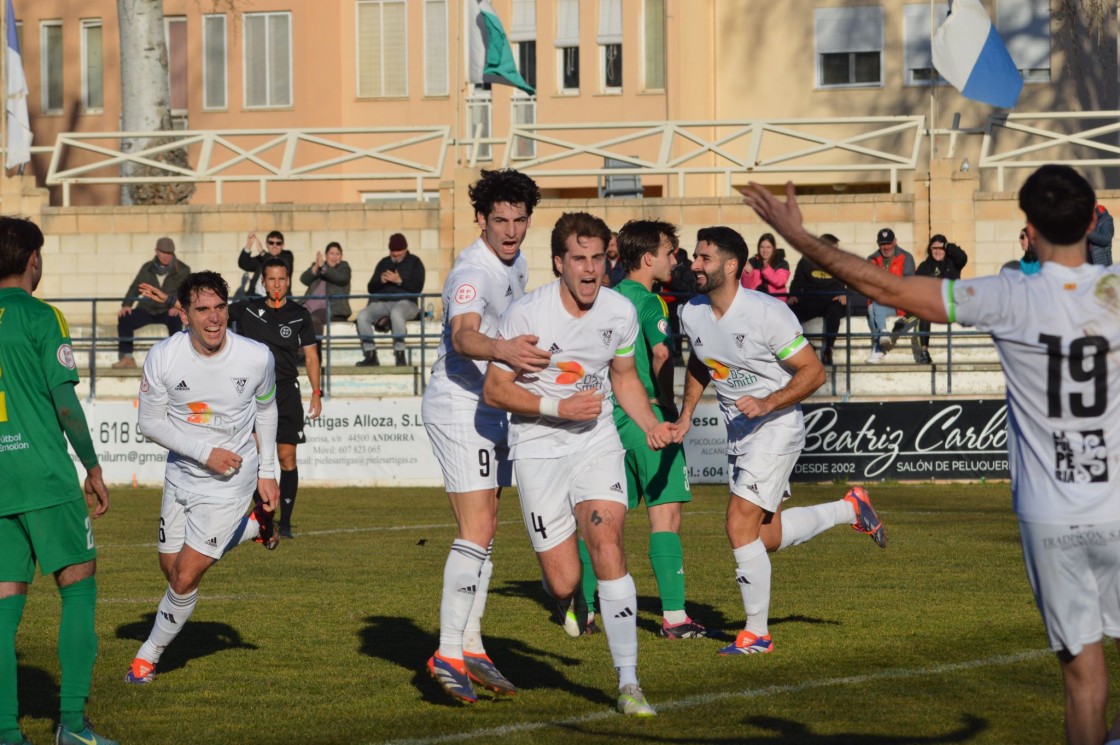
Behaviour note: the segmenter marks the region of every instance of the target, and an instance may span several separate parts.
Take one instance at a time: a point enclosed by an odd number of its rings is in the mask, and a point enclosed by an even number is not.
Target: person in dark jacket
[[[367,286],[367,291],[371,296],[369,304],[357,314],[356,323],[365,358],[358,362],[358,366],[375,366],[379,363],[373,335],[375,330],[383,332],[392,331],[395,362],[396,366],[405,366],[407,362],[405,352],[406,323],[419,317],[420,311],[419,297],[403,297],[402,295],[419,295],[423,290],[425,279],[425,267],[419,258],[409,252],[407,240],[403,234],[397,232],[390,237],[388,245],[389,255],[379,261]]]
[[[348,321],[351,311],[349,300],[351,279],[351,269],[348,263],[343,260],[343,250],[338,242],[333,241],[328,243],[325,251],[317,251],[314,262],[300,275],[300,281],[308,288],[305,294],[303,304],[311,314],[317,337],[321,337],[325,326],[330,321]]]
[[[816,317],[823,317],[825,331],[821,352],[821,360],[826,365],[833,365],[833,349],[841,321],[846,313],[847,298],[845,285],[808,258],[804,256],[797,264],[790,288],[790,295],[787,302],[801,324]],[[840,239],[828,233],[820,235],[821,239],[838,247]]]
[[[1087,260],[1092,264],[1107,266],[1112,266],[1112,244],[1114,233],[1114,222],[1112,217],[1103,205],[1097,204],[1095,209],[1097,214],[1096,228],[1087,235]]]
[[[238,257],[238,267],[250,277],[243,279],[240,289],[244,292],[240,296],[266,297],[267,293],[263,285],[262,266],[265,260],[271,257],[281,258],[287,265],[291,275],[294,264],[294,254],[285,248],[285,240],[281,231],[273,230],[267,234],[264,247],[255,233],[250,233],[245,246]]]
[[[958,245],[947,241],[946,237],[940,233],[931,237],[927,249],[927,258],[915,269],[915,274],[941,279],[960,279],[961,271],[968,262],[968,257]],[[924,320],[917,320],[918,334],[912,337],[913,352],[915,361],[922,364],[933,364],[928,351],[928,346],[931,324]]]
[[[178,260],[175,255],[175,244],[170,237],[161,237],[156,241],[155,258],[142,266],[128,289],[118,315],[118,361],[111,366],[116,369],[135,368],[136,363],[133,357],[133,339],[135,330],[147,325],[158,324],[164,325],[170,335],[182,330],[182,319],[176,307],[176,298],[179,285],[191,271],[190,267]],[[140,299],[133,309],[134,298]]]

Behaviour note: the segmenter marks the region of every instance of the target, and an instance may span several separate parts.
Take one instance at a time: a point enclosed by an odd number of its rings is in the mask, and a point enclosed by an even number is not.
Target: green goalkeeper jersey
[[[626,278],[613,288],[629,300],[637,310],[639,331],[635,344],[634,356],[637,373],[650,399],[654,400],[659,397],[658,388],[652,369],[653,349],[656,345],[667,342],[670,334],[667,306],[661,297],[647,289],[640,283]],[[616,406],[614,412],[616,419],[625,415],[620,406]]]
[[[78,379],[67,322],[60,311],[17,288],[2,288],[0,292],[0,477],[4,480],[0,493],[0,516],[12,515],[62,504],[81,496],[76,473],[51,395],[51,390],[62,384],[76,384]]]

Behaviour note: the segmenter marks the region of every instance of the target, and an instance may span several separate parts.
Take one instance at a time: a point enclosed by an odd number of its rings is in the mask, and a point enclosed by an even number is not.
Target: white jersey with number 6
[[[727,455],[740,455],[752,450],[775,454],[788,454],[802,450],[805,442],[804,421],[800,406],[796,405],[777,410],[763,417],[749,418],[736,408],[735,401],[746,395],[762,398],[786,386],[793,375],[781,362],[807,346],[800,324],[784,302],[762,293],[740,288],[726,313],[717,320],[707,296],[697,296],[679,310],[682,331],[687,336],[694,355],[698,355],[710,372],[727,428]]]
[[[615,357],[633,356],[638,327],[635,307],[625,297],[610,289],[601,288],[591,308],[580,318],[573,317],[562,305],[560,293],[560,281],[556,281],[532,292],[510,306],[500,323],[499,332],[504,339],[529,334],[538,336],[537,346],[551,353],[550,365],[540,373],[519,375],[516,382],[538,396],[563,399],[583,390],[597,390],[603,397],[602,408],[596,421],[574,421],[546,417],[513,415],[510,421],[510,458],[554,458],[589,448],[598,451],[622,447],[612,417],[610,365]],[[504,369],[511,370],[507,365],[495,362]]]

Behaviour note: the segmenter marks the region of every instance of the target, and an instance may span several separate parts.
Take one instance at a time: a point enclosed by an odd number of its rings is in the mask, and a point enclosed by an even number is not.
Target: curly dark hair
[[[206,270],[189,274],[178,287],[177,298],[180,305],[184,310],[188,310],[192,300],[202,291],[211,291],[220,297],[223,302],[228,302],[229,294],[229,289],[228,285],[222,276],[216,272]]]
[[[524,204],[528,215],[532,215],[533,210],[541,198],[541,193],[533,179],[522,173],[513,169],[484,170],[479,179],[469,187],[468,194],[476,214],[487,216],[492,212],[494,205],[499,203]]]

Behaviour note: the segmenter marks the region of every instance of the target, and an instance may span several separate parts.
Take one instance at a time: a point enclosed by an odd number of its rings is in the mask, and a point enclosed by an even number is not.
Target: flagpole
[[[9,143],[8,138],[8,111],[9,101],[8,78],[9,78],[7,30],[8,22],[7,3],[11,0],[5,0],[3,12],[0,16],[0,39],[3,39],[4,49],[2,64],[0,68],[0,88],[3,92],[5,104],[3,117],[0,123],[0,144],[2,144],[3,162],[3,178],[8,178],[7,160]]]

